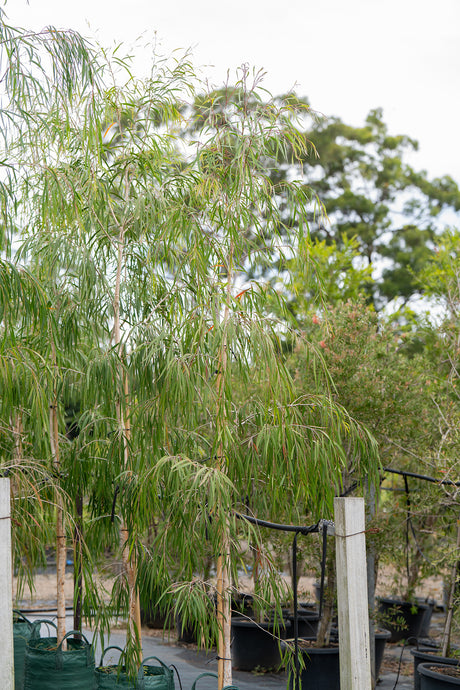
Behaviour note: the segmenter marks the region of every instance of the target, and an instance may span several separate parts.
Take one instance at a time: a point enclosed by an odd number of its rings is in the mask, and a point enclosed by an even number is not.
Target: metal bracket
[[[318,524],[318,530],[321,534],[322,533],[326,530],[327,535],[330,536],[335,536],[335,523],[331,520],[329,520],[321,519]]]

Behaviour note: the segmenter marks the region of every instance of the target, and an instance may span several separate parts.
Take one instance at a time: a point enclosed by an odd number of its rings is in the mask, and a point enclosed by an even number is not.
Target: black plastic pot
[[[391,632],[390,642],[396,642],[404,639],[413,644],[420,638],[425,615],[428,608],[427,604],[408,602],[396,599],[386,598],[378,598],[378,610],[382,614],[384,627]],[[397,619],[403,619],[404,623],[402,627],[398,625]]]
[[[375,675],[376,679],[378,679],[383,659],[386,642],[390,640],[391,636],[391,632],[387,630],[381,630],[375,631]]]
[[[299,654],[302,658],[304,666],[300,675],[302,687],[309,690],[340,690],[340,678],[339,647],[337,646],[320,648],[310,646],[299,649]],[[294,679],[290,673],[288,685],[288,690],[293,690],[294,686]]]
[[[434,599],[417,599],[417,603],[427,604],[427,609],[424,616],[423,621],[420,632],[420,638],[428,638],[429,634],[432,616],[435,604],[436,603]]]
[[[303,658],[305,665],[305,669],[301,674],[302,687],[315,690],[331,690],[340,689],[340,673],[338,648],[338,635],[334,637],[335,646],[323,648],[310,647],[302,649],[302,640],[299,638],[299,653]],[[375,633],[375,660],[376,678],[378,678],[383,659],[385,646],[391,635],[389,631],[381,629]],[[292,678],[289,685],[289,690],[295,686]],[[309,637],[309,641],[314,641],[315,637]],[[291,648],[294,642],[291,638],[290,642]]]
[[[143,607],[141,606],[140,612],[141,618],[141,624],[153,629],[169,629],[174,627],[174,618],[172,610],[166,610],[154,604]]]
[[[454,667],[450,664],[444,664],[429,662],[419,664],[418,669],[420,676],[420,690],[448,690],[449,688],[460,687],[460,670],[459,668],[457,678],[442,672],[445,671],[453,670]]]
[[[179,642],[191,644],[198,644],[198,633],[197,626],[191,622],[185,624],[180,614],[176,614],[175,619],[175,626],[177,634],[177,638]]]
[[[256,669],[273,670],[281,670],[281,655],[278,637],[286,637],[287,632],[290,628],[290,622],[284,621],[278,629],[270,622],[257,623],[249,620],[234,618],[231,624],[232,646],[232,664],[234,669],[244,671],[252,671]]]
[[[312,637],[316,637],[319,620],[319,613],[316,611],[304,609],[299,609],[297,618],[298,626],[298,637],[302,637],[307,638]],[[294,616],[292,613],[285,619],[290,622],[292,635],[294,632]]]
[[[412,649],[411,652],[414,658],[414,690],[421,690],[421,684],[419,668],[420,664],[439,664],[455,666],[460,666],[460,660],[450,657],[445,657],[437,654],[435,650],[421,649]]]
[[[249,594],[237,592],[231,598],[231,608],[234,615],[242,614],[250,617],[254,615],[254,609],[253,605],[254,601],[254,597]]]

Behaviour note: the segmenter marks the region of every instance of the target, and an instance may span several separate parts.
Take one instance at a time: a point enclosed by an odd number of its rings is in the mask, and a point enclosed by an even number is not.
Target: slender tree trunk
[[[336,576],[335,563],[335,559],[332,555],[327,559],[326,568],[326,582],[323,612],[318,628],[316,646],[321,647],[327,646],[329,643],[334,607]]]
[[[74,630],[81,631],[82,623],[82,617],[81,613],[82,603],[82,588],[83,584],[82,579],[82,529],[83,507],[83,496],[79,491],[76,498],[76,521],[74,533],[74,626]]]
[[[18,412],[14,415],[13,428],[14,445],[13,450],[13,460],[16,465],[21,463],[23,454],[22,439],[23,428],[22,423],[22,415]]]
[[[442,640],[442,656],[447,657],[450,651],[450,640],[454,609],[455,591],[457,582],[458,564],[458,559],[456,558],[451,570],[449,594],[447,608],[447,613]],[[457,526],[456,553],[458,553],[460,546],[460,519],[457,519]]]
[[[218,690],[222,690],[223,686],[232,685],[232,669],[230,645],[231,641],[231,613],[230,598],[231,576],[229,564],[231,556],[230,551],[229,525],[224,521],[224,530],[221,541],[221,552],[218,556],[217,563],[217,603],[218,643]],[[233,252],[233,242],[230,247],[228,259],[226,301],[222,322],[224,331],[222,338],[222,344],[218,364],[218,371],[216,383],[218,400],[217,401],[217,432],[222,439],[222,432],[227,420],[225,402],[225,377],[228,365],[227,348],[227,338],[226,329],[229,317],[229,305],[231,297]],[[224,447],[220,442],[217,455],[219,471],[226,472]]]
[[[13,453],[13,461],[15,465],[20,465],[22,461],[23,455],[22,432],[23,434],[22,415],[20,412],[16,412],[14,417],[14,421],[12,423],[14,442]],[[15,473],[13,473],[10,483],[10,494],[11,506],[17,491],[17,483]],[[14,560],[13,558],[11,564],[12,574],[11,572],[12,577],[11,582],[14,582]]]
[[[129,547],[129,531],[123,520],[120,529],[120,544],[122,552],[123,569],[127,579],[129,597],[128,614],[128,636],[133,640],[137,640],[135,647],[138,651],[139,657],[142,644],[141,635],[141,624],[139,595],[136,584],[137,574],[137,566],[135,556]],[[125,411],[129,409],[129,391],[127,375],[120,363],[120,379],[123,384],[123,400],[119,399],[116,403],[117,418],[123,441],[123,452],[124,458],[123,462],[125,470],[129,468],[129,447],[131,432],[129,416]],[[114,340],[119,349],[120,362],[122,362],[124,355],[121,335],[120,316],[120,292],[125,242],[125,229],[121,226],[118,239],[117,268],[114,298]],[[136,662],[140,665],[140,657]]]
[[[231,612],[229,592],[230,590],[230,570],[228,566],[228,560],[230,548],[228,541],[228,535],[224,535],[222,539],[222,548],[223,554],[218,556],[217,563],[217,613],[219,630],[218,639],[218,690],[222,690],[223,686],[232,685],[231,648],[230,650],[231,636]]]
[[[129,599],[128,622],[129,633],[132,639],[138,639],[139,647],[140,651],[142,643],[141,634],[141,623],[139,593],[136,582],[137,576],[137,566],[136,557],[134,551],[130,554],[129,541],[129,531],[124,523],[121,525],[120,538],[122,550],[122,558],[124,570],[126,574],[128,585]],[[122,410],[120,410],[120,424],[122,424],[124,445],[124,464],[125,468],[129,468],[129,445],[131,433],[129,417],[124,415]],[[128,382],[126,372],[123,372],[123,381],[126,406],[129,404],[129,395]],[[137,663],[141,663],[140,657]]]
[[[57,638],[58,644],[62,641],[66,633],[65,619],[66,615],[65,582],[66,550],[66,540],[64,526],[64,514],[62,497],[59,491],[57,492],[56,499],[56,559],[57,581]],[[51,447],[54,467],[57,474],[60,472],[60,452],[58,430],[57,397],[56,392],[54,392],[53,398],[53,403],[50,407],[50,431]],[[67,648],[64,640],[63,649]]]

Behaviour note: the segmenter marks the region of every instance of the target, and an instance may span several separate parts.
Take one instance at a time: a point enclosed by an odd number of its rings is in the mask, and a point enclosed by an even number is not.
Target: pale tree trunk
[[[64,514],[62,497],[59,491],[56,494],[56,559],[57,581],[57,640],[58,644],[62,641],[66,633],[65,619],[66,615],[65,582],[66,550],[66,540],[64,526]],[[58,429],[57,395],[55,389],[53,392],[53,401],[50,407],[50,432],[51,450],[55,472],[59,477],[60,467],[60,451]],[[53,352],[54,366],[56,366],[56,353],[53,345]],[[66,643],[64,639],[62,648],[66,650]]]
[[[457,581],[458,565],[458,560],[456,557],[451,569],[450,584],[447,607],[447,613],[442,640],[442,656],[445,657],[449,656],[450,650],[450,642],[455,600],[455,593]],[[457,522],[457,531],[456,548],[455,553],[458,553],[460,546],[460,518]]]
[[[217,611],[218,635],[218,690],[222,690],[223,686],[232,685],[232,669],[230,645],[231,641],[231,611],[230,600],[231,574],[229,565],[231,556],[230,551],[230,541],[228,523],[224,522],[223,533],[221,539],[221,552],[218,556],[217,563]],[[226,422],[225,407],[225,394],[224,390],[226,369],[228,365],[226,334],[224,329],[222,348],[219,356],[217,380],[216,384],[218,397],[217,406],[218,413],[217,418],[217,432],[220,433]],[[229,306],[231,295],[232,276],[231,267],[233,259],[233,243],[230,248],[228,266],[227,281],[227,296],[223,319],[223,326],[225,330],[229,317]],[[225,453],[222,443],[220,443],[217,455],[219,471],[226,472],[225,463]],[[223,415],[219,415],[219,409],[223,405]]]
[[[14,417],[14,421],[12,421],[13,436],[14,440],[13,453],[13,461],[16,466],[20,465],[22,462],[23,456],[22,433],[23,435],[22,414],[18,411]],[[17,483],[15,477],[15,473],[13,473],[10,483],[10,495],[11,505],[13,505],[13,501],[17,491]],[[14,563],[12,558],[11,568],[12,568],[12,583],[14,580]]]
[[[230,650],[231,636],[231,612],[229,592],[230,590],[230,570],[228,564],[229,553],[230,549],[229,545],[228,534],[222,537],[222,548],[223,554],[218,556],[217,563],[217,616],[219,629],[218,638],[218,690],[222,690],[223,686],[232,685],[231,648]]]
[[[21,464],[23,455],[22,438],[23,429],[22,420],[22,416],[19,412],[15,414],[13,425],[13,435],[14,439],[13,456],[13,460],[15,464]]]
[[[135,554],[130,555],[129,540],[129,531],[123,520],[120,529],[120,544],[122,552],[122,559],[123,569],[127,579],[129,597],[128,614],[128,634],[130,638],[138,641],[136,648],[140,650],[142,644],[139,594],[136,586],[137,568]],[[114,328],[113,332],[114,342],[118,347],[121,362],[124,358],[120,321],[120,291],[125,243],[125,227],[120,227],[118,239],[117,268],[113,307],[114,311]],[[120,373],[123,383],[123,394],[124,400],[117,400],[116,405],[117,419],[123,440],[124,468],[129,469],[129,447],[131,432],[129,416],[125,411],[129,409],[129,387],[126,373],[120,364]],[[141,662],[140,657],[137,662]]]
[[[123,566],[127,579],[129,596],[128,617],[128,621],[129,633],[132,639],[138,638],[140,650],[142,644],[141,635],[141,624],[139,594],[136,584],[137,568],[135,553],[130,553],[128,540],[129,536],[129,532],[126,525],[123,522],[120,529],[120,542],[122,550],[122,558]],[[124,453],[124,465],[127,469],[129,461],[129,445],[131,433],[129,418],[125,416],[121,407],[119,409],[119,420],[123,435]],[[127,406],[129,399],[128,380],[125,372],[123,372],[124,393]],[[142,659],[138,659],[139,665]]]

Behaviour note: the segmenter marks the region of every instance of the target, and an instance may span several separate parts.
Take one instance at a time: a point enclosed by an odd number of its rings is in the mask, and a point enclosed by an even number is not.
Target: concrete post
[[[6,478],[0,478],[0,646],[2,663],[0,665],[0,689],[5,690],[14,690],[14,658],[13,635],[12,588],[12,568],[11,535],[10,494],[10,480]]]
[[[370,690],[372,686],[369,635],[369,624],[365,538],[365,514],[363,498],[345,497],[334,500],[335,522],[338,613],[340,654],[340,690]]]

